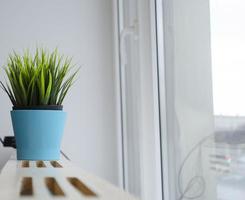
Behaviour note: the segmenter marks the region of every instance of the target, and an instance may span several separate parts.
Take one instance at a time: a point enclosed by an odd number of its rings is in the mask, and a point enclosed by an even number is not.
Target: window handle
[[[134,40],[138,40],[138,22],[135,20],[134,24],[130,26],[125,27],[121,32],[120,35],[120,50],[121,66],[123,66],[124,67],[127,63],[127,58],[126,47],[125,42],[127,37],[131,37],[130,36],[134,38]]]

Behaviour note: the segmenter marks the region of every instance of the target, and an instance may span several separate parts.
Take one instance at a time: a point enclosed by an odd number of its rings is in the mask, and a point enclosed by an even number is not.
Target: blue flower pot
[[[12,122],[14,133],[16,139],[17,153],[17,160],[59,160],[60,156],[60,146],[65,124],[66,117],[66,113],[60,110],[12,110],[11,113]]]

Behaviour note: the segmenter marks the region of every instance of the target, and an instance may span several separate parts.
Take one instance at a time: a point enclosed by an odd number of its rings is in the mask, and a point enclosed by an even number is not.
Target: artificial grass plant
[[[72,59],[67,57],[61,56],[56,49],[54,51],[50,52],[41,48],[37,48],[34,54],[30,54],[28,50],[22,55],[15,52],[9,55],[7,63],[4,67],[8,80],[5,84],[0,80],[0,85],[2,89],[6,92],[14,107],[15,106],[28,106],[51,105],[62,105],[63,101],[74,81],[74,79],[78,71],[78,69],[72,72],[71,73],[72,65]]]

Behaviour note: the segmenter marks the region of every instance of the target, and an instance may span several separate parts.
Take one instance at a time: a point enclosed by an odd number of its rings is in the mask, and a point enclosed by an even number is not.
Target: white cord
[[[212,136],[214,135],[212,134],[206,137],[205,137],[194,146],[189,152],[184,159],[182,163],[178,172],[178,187],[180,194],[180,198],[179,196],[178,200],[189,199],[196,199],[202,196],[205,192],[206,188],[206,184],[205,179],[201,176],[195,176],[191,178],[186,187],[183,191],[181,183],[181,178],[183,173],[184,165],[185,167],[186,163],[194,151],[200,147],[204,142]],[[194,196],[187,196],[187,194],[190,190],[190,189],[194,187],[195,184],[199,184],[203,187],[202,188],[198,194]]]

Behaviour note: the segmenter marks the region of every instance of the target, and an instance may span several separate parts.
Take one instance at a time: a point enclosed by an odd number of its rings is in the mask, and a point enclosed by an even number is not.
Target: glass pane
[[[213,90],[215,125],[215,138],[212,147],[216,152],[216,156],[212,163],[212,169],[216,175],[216,197],[213,199],[233,199],[240,200],[244,199],[245,194],[244,189],[245,184],[244,167],[245,161],[244,157],[245,149],[245,109],[244,105],[245,97],[243,90],[245,83],[244,74],[245,76],[245,59],[244,55],[245,39],[245,29],[244,24],[245,12],[245,2],[241,0],[210,0],[211,20],[212,54],[213,89]]]
[[[244,54],[245,46],[245,28],[244,24],[245,12],[244,14],[245,6],[245,2],[242,0],[210,0],[211,18],[212,53],[213,74],[214,108],[215,115],[236,116],[245,116],[245,108],[244,104],[245,100],[245,93],[243,92],[245,83],[245,58]]]
[[[168,136],[167,141],[163,141],[163,148],[168,150],[168,158],[164,157],[164,164],[168,166],[169,199],[176,200],[196,199],[201,200],[243,200],[245,196],[245,176],[244,172],[245,160],[245,93],[243,92],[245,84],[245,58],[244,54],[245,42],[245,28],[244,24],[245,14],[245,2],[241,0],[210,0],[210,2],[201,0],[173,0],[171,5],[165,9],[165,36],[166,50],[165,55],[167,94],[167,114]]]

